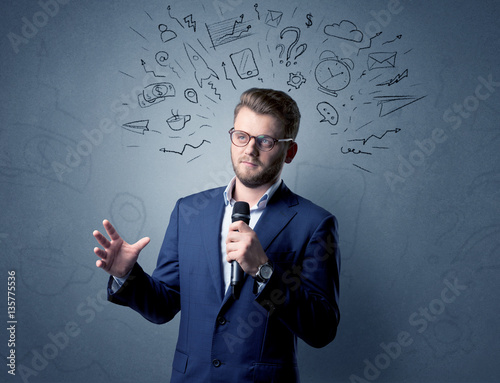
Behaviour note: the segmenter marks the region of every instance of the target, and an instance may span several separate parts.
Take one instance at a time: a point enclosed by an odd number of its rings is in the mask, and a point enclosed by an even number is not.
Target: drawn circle
[[[159,31],[162,32],[166,32],[168,29],[167,25],[163,24],[159,24],[158,27]]]
[[[164,51],[159,51],[155,56],[155,58],[158,64],[162,66],[167,66],[167,61],[169,57],[168,53]]]
[[[163,84],[157,84],[151,89],[151,93],[156,97],[163,97],[168,92],[168,88]]]

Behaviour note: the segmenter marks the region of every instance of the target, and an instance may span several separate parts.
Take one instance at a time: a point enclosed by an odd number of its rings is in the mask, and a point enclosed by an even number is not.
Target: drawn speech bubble
[[[338,122],[339,117],[338,113],[334,107],[330,104],[327,102],[322,102],[317,105],[317,109],[320,114],[323,118],[320,122],[327,122],[331,124],[332,125],[336,125]]]

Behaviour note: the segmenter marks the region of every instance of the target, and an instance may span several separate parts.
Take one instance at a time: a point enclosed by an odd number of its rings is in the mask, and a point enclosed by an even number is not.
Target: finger
[[[110,243],[108,239],[102,235],[99,231],[95,230],[93,233],[93,235],[96,239],[100,245],[101,245],[105,248],[109,248],[111,244]]]
[[[231,223],[229,227],[229,231],[238,231],[243,233],[248,232],[253,230],[244,222],[242,221],[237,221],[232,223]]]
[[[132,246],[134,246],[140,251],[150,242],[150,238],[148,237],[144,237],[138,241]]]
[[[103,223],[103,225],[106,230],[106,231],[111,239],[112,240],[118,240],[121,238],[119,234],[118,234],[116,230],[113,226],[108,220],[104,220]]]
[[[97,247],[94,248],[94,253],[100,258],[104,260],[106,257],[107,253],[103,250]]]
[[[106,263],[102,260],[97,260],[96,262],[96,266],[99,268],[105,269]]]

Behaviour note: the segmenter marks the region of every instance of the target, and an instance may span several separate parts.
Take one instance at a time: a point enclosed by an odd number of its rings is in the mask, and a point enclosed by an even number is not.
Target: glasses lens
[[[267,151],[271,150],[273,148],[274,144],[274,140],[269,136],[263,135],[264,136],[260,136],[256,137],[257,146],[260,150]]]
[[[233,131],[231,134],[231,139],[234,145],[239,146],[245,146],[249,141],[249,135],[246,133],[242,131]]]

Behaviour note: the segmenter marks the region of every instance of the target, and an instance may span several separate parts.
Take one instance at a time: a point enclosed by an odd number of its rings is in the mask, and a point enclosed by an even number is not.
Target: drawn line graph
[[[351,139],[347,141],[361,141],[364,146],[369,139],[374,138],[381,140],[386,134],[387,134],[391,132],[396,133],[397,133],[402,129],[398,128],[397,128],[390,130],[386,130],[382,135],[378,136],[374,134],[373,134],[366,138],[362,139]]]
[[[190,144],[185,144],[181,152],[172,150],[168,150],[164,148],[158,150],[164,153],[175,153],[181,155],[183,155],[187,147],[190,147],[194,149],[198,149],[200,147],[205,143],[211,143],[211,142],[207,140],[203,140],[198,146],[194,146]]]

